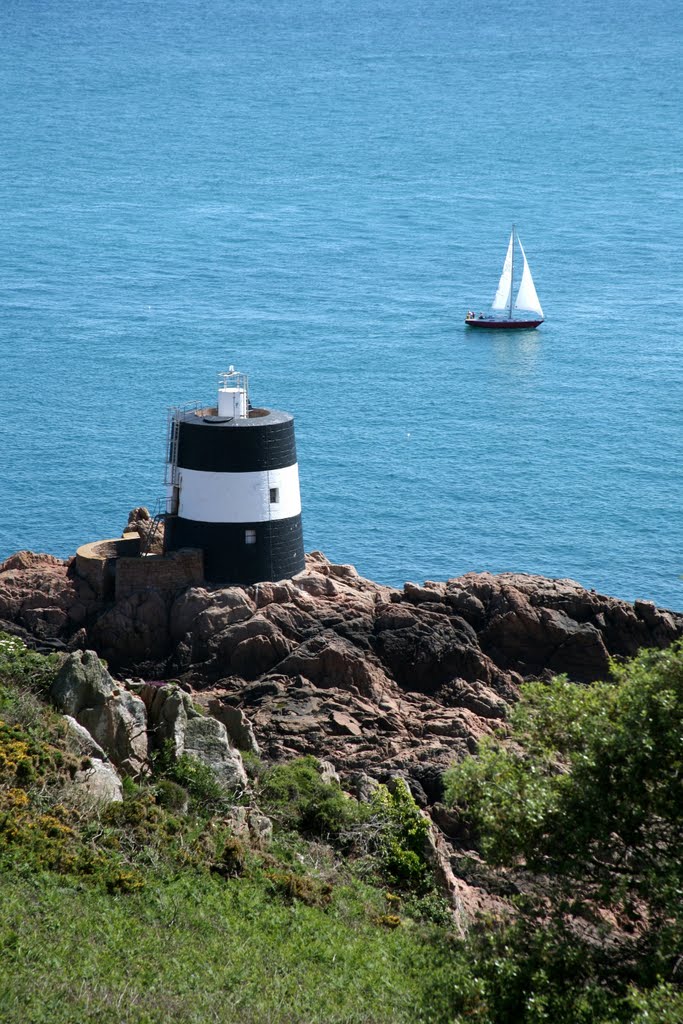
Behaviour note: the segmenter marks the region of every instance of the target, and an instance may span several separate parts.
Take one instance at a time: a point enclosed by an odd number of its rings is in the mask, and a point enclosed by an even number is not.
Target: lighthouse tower
[[[173,409],[170,415],[167,476],[168,496],[164,546],[166,551],[197,547],[204,551],[204,570],[206,581],[230,584],[248,584],[291,577],[305,568],[299,482],[293,417],[284,411],[250,408],[247,377],[232,368],[219,375],[218,406],[210,408]]]

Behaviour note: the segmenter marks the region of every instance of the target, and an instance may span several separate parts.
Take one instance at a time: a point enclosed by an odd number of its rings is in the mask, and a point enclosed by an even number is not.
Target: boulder
[[[211,591],[201,587],[190,587],[174,601],[170,616],[170,635],[176,642],[189,632],[202,644],[234,623],[250,618],[256,609],[255,603],[243,588],[231,587]]]
[[[334,783],[341,784],[341,779],[334,765],[329,760],[321,760],[319,763],[319,770],[322,780],[326,783]]]
[[[248,839],[256,846],[262,849],[270,843],[272,837],[273,827],[272,821],[256,807],[249,808],[242,806],[233,806],[224,820],[235,837],[241,839]]]
[[[94,651],[77,651],[68,656],[59,671],[50,691],[51,698],[61,712],[75,719],[89,734],[121,771],[135,777],[147,771],[148,750],[145,707],[141,699],[113,680]]]
[[[276,666],[289,651],[292,645],[284,638],[278,634],[270,636],[259,633],[252,636],[248,636],[239,642],[230,655],[228,663],[231,671],[245,679],[255,679]]]
[[[327,629],[323,634],[302,644],[278,665],[278,672],[290,676],[300,674],[320,688],[333,687],[354,688],[362,695],[380,697],[385,689],[390,687],[390,682],[381,665],[372,654],[363,654],[350,642]]]
[[[194,705],[189,695],[173,684],[161,686],[147,684],[140,689],[141,697],[147,710],[150,735],[153,747],[159,749],[170,741],[172,754],[176,757],[187,754],[211,768],[218,780],[231,789],[246,789],[247,777],[239,752],[231,746],[225,726],[214,718],[200,713]]]
[[[490,682],[496,670],[490,658],[480,649],[467,624],[427,610],[422,604],[421,614],[408,621],[384,614],[377,622],[376,648],[383,662],[388,665],[394,677],[402,688],[432,694],[445,682],[453,677]]]
[[[83,708],[78,714],[77,719],[91,734],[118,768],[126,775],[137,777],[148,772],[148,748],[145,711],[141,699],[121,688],[103,703],[92,707]]]
[[[231,740],[238,749],[258,755],[260,751],[252,726],[250,722],[242,709],[232,706],[214,698],[208,702],[208,711],[214,718],[223,723]]]
[[[69,655],[61,667],[50,690],[50,696],[59,711],[74,718],[84,708],[103,704],[112,694],[116,688],[114,682],[96,652],[92,650],[81,652],[75,652]]]
[[[93,759],[88,767],[75,773],[73,783],[77,792],[85,795],[87,802],[97,806],[123,801],[123,788],[122,781],[111,762]]]
[[[246,790],[248,782],[240,754],[230,744],[225,726],[214,718],[197,716],[192,718],[188,718],[185,730],[183,753],[196,759],[211,768],[218,780],[229,789],[238,790]]]
[[[67,734],[70,745],[75,749],[78,754],[103,761],[107,760],[107,756],[102,748],[93,738],[86,728],[75,719],[69,715],[65,715],[65,720],[67,727]]]
[[[193,715],[197,713],[193,707],[190,697],[176,685],[169,685],[148,683],[139,688],[139,694],[146,708],[150,749],[154,751],[161,750],[168,742],[175,757],[183,753],[185,728],[188,715]]]
[[[272,820],[257,808],[248,809],[247,818],[248,828],[253,842],[257,847],[262,848],[266,847],[271,842],[273,831],[273,825]]]
[[[362,729],[358,722],[349,715],[345,713],[337,711],[332,711],[330,715],[330,724],[333,731],[337,733],[358,736],[362,735]]]

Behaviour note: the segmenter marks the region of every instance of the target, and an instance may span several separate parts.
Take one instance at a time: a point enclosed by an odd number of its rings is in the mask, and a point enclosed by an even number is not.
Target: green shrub
[[[160,806],[172,811],[183,813],[187,810],[188,804],[188,792],[184,787],[170,779],[161,779],[157,783],[154,789],[157,802]]]
[[[423,893],[408,893],[403,902],[403,912],[411,917],[430,922],[448,929],[453,926],[453,912],[450,903],[440,892],[433,888]]]
[[[321,881],[311,876],[284,870],[267,870],[265,875],[275,892],[290,901],[298,900],[308,906],[322,908],[327,907],[332,900],[333,887],[330,883]]]
[[[51,742],[51,731],[48,723],[44,729],[29,731],[20,725],[12,724],[0,719],[0,783],[4,782],[13,783],[18,780],[23,786],[39,779],[46,784],[54,783],[63,775],[80,767],[79,758],[67,756]]]
[[[401,779],[395,779],[391,792],[386,786],[378,786],[370,803],[371,812],[381,825],[374,846],[384,875],[392,884],[424,892],[430,887],[431,873],[426,860],[426,845],[430,822],[419,810],[406,783]]]
[[[624,1016],[618,981],[610,976],[610,963],[598,945],[583,946],[561,925],[541,925],[522,918],[514,923],[483,919],[471,934],[467,946],[467,957],[477,978],[479,990],[462,1017],[474,1024],[580,1024],[626,1024],[630,1015]]]
[[[248,777],[252,781],[258,781],[264,770],[263,760],[257,754],[251,751],[242,751],[241,755],[244,767]]]
[[[527,684],[510,718],[509,735],[481,743],[477,754],[447,772],[446,797],[473,826],[490,868],[524,869],[526,900],[517,900],[515,920],[483,930],[470,941],[470,953],[485,992],[485,1010],[473,1019],[492,1024],[506,1021],[605,1024],[682,1020],[678,979],[683,932],[680,895],[683,890],[681,775],[683,763],[683,642],[664,650],[641,651],[635,659],[612,667],[612,681],[581,686],[559,676],[550,683]]]
[[[318,760],[310,755],[269,769],[262,774],[260,794],[261,800],[268,812],[277,818],[283,826],[296,829],[307,835],[334,840],[360,816],[358,802],[346,796],[337,782],[326,783],[320,776]]]
[[[11,686],[15,689],[28,688],[41,693],[46,693],[52,684],[62,659],[59,654],[42,655],[28,649],[22,640],[4,632],[0,632],[0,678],[6,688]]]
[[[168,779],[183,788],[193,799],[195,803],[207,810],[218,809],[234,802],[232,795],[220,782],[210,767],[202,762],[184,753],[177,757],[174,752],[173,743],[169,740],[152,756],[154,772],[158,779]]]
[[[247,863],[247,849],[244,843],[236,837],[227,837],[220,858],[211,867],[212,871],[224,877],[238,877],[243,874]]]
[[[385,786],[378,786],[370,803],[363,804],[345,794],[337,782],[326,783],[319,773],[319,763],[314,757],[308,756],[268,769],[262,777],[260,798],[268,813],[277,819],[282,826],[297,830],[307,837],[319,837],[334,843],[344,851],[372,857],[376,869],[389,884],[425,892],[430,888],[431,873],[425,857],[425,844],[430,824],[417,806],[405,782],[401,779],[395,780],[391,791]]]

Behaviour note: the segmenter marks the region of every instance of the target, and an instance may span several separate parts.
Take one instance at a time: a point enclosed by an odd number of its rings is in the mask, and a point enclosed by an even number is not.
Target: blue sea
[[[83,541],[118,535],[131,508],[162,496],[166,407],[214,399],[218,372],[232,364],[249,374],[252,402],[291,411],[296,417],[306,545],[385,583],[447,578],[470,570],[523,571],[570,578],[609,594],[683,608],[683,410],[683,17],[674,0],[588,2],[396,0],[6,0],[0,11],[0,230],[1,372],[0,381],[0,558],[22,547],[67,556]],[[463,326],[467,308],[485,309],[493,297],[513,221],[522,238],[547,320],[536,332],[482,332]]]

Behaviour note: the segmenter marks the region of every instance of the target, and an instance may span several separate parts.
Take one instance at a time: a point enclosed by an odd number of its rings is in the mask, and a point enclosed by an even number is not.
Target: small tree
[[[446,800],[468,818],[491,865],[520,867],[535,873],[543,904],[524,908],[537,931],[536,957],[542,931],[549,963],[557,953],[546,941],[552,927],[568,964],[568,949],[581,946],[580,930],[570,924],[580,914],[600,915],[602,933],[611,932],[600,954],[584,945],[585,964],[610,973],[598,982],[605,986],[634,983],[647,989],[661,981],[676,981],[683,935],[683,646],[680,642],[666,651],[644,651],[627,664],[612,666],[612,681],[581,687],[560,676],[549,684],[535,683],[523,686],[522,700],[512,712],[507,736],[481,743],[478,754],[446,772]],[[611,929],[603,913],[607,907],[613,913]]]

